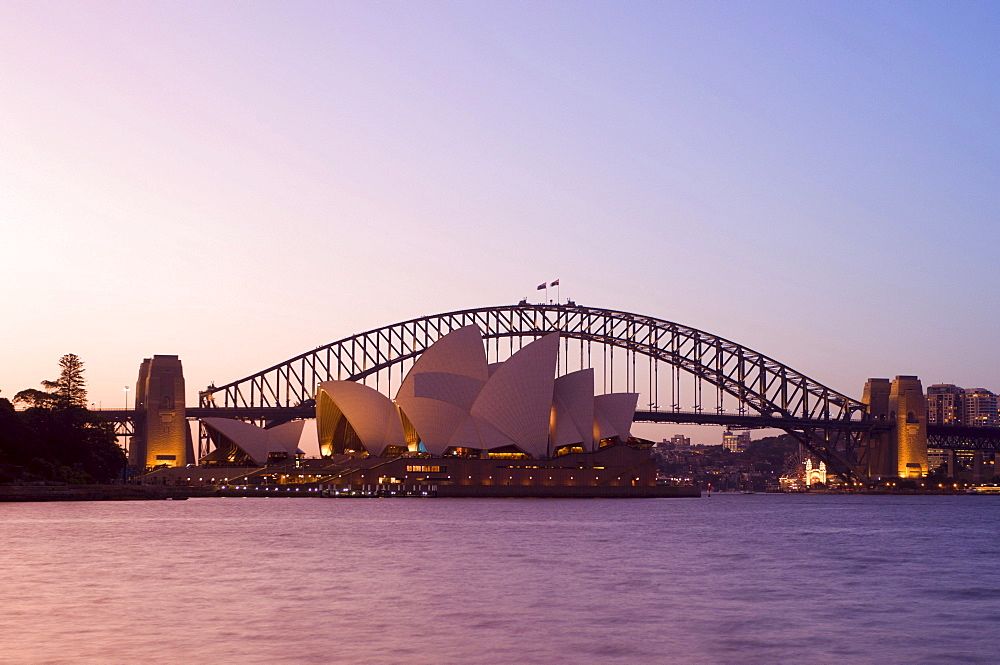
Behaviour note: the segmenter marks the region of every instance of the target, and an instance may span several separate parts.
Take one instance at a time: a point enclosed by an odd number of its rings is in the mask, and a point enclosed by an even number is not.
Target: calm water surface
[[[183,502],[127,502],[0,504],[0,663],[358,663],[599,663],[840,664],[998,663],[1000,614],[1000,497],[715,495],[710,498],[638,500],[312,499],[195,499]]]

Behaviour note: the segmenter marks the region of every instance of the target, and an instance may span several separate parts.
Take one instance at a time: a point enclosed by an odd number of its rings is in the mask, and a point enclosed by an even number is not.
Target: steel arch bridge
[[[401,384],[405,367],[445,333],[474,323],[483,331],[488,355],[497,360],[514,352],[527,341],[555,331],[563,338],[559,372],[593,366],[598,377],[603,376],[606,391],[623,390],[648,394],[650,411],[637,413],[636,421],[707,422],[749,427],[775,427],[793,435],[829,466],[857,480],[868,480],[864,471],[867,453],[864,434],[870,427],[866,405],[827,387],[773,359],[722,337],[658,318],[614,310],[569,304],[530,304],[524,301],[516,305],[475,308],[416,318],[360,333],[318,348],[221,387],[210,386],[199,394],[199,412],[238,410],[286,410],[310,405],[320,382],[335,379],[361,381],[391,392],[395,371]],[[685,398],[695,402],[689,410],[681,408]],[[669,407],[659,407],[660,396],[667,396]]]

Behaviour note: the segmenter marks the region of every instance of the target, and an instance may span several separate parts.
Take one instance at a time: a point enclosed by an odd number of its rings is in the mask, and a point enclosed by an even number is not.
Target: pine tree
[[[76,354],[66,354],[59,361],[61,372],[59,378],[54,381],[42,381],[42,385],[48,391],[56,396],[57,405],[65,407],[73,406],[78,407],[86,407],[87,394],[85,384],[83,363]]]

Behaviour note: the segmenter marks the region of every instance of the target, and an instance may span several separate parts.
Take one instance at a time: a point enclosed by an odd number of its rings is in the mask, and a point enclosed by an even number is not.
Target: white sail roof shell
[[[269,429],[262,428],[247,422],[231,419],[209,417],[200,419],[203,423],[231,441],[251,457],[255,464],[262,465],[266,464],[269,454],[285,452],[292,458],[299,452],[298,445],[305,422],[301,420],[292,421]]]
[[[455,330],[443,336],[423,351],[404,379],[396,395],[396,400],[416,396],[414,383],[418,375],[426,373],[455,374],[475,379],[482,383],[488,379],[487,361],[481,331],[476,325],[469,325]]]
[[[629,436],[639,395],[635,393],[611,393],[594,397],[595,418],[594,435],[596,440],[618,436],[624,443]]]
[[[440,400],[416,397],[403,400],[399,400],[400,408],[412,424],[426,450],[437,457],[444,453],[455,433],[468,417],[467,410]]]
[[[396,406],[386,396],[374,389],[358,382],[337,380],[324,382],[319,385],[319,390],[326,394],[340,410],[358,436],[370,455],[378,456],[388,445],[406,447],[402,426]],[[322,415],[322,410],[317,411]]]
[[[427,451],[434,455],[440,455],[451,445],[457,431],[468,419],[470,408],[489,376],[481,331],[475,324],[454,330],[445,335],[424,351],[407,374],[396,395],[395,401],[413,426]]]
[[[593,451],[594,435],[594,371],[592,367],[567,374],[555,379],[552,406],[552,423],[550,438],[553,451],[560,446],[581,443],[585,451]]]
[[[536,340],[521,349],[495,370],[480,392],[471,410],[471,415],[478,421],[482,421],[516,444],[523,450],[537,457],[548,456],[548,439],[559,334],[553,333]]]
[[[450,446],[476,448],[486,450],[514,445],[520,447],[517,442],[501,433],[485,421],[470,415],[454,433],[449,443]]]

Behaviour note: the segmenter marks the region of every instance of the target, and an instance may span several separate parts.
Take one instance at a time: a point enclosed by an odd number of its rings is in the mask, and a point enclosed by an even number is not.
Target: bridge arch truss
[[[774,359],[719,336],[662,319],[615,310],[571,305],[522,304],[469,309],[417,318],[356,334],[300,355],[239,380],[200,392],[200,407],[234,408],[286,407],[310,404],[320,382],[335,379],[361,381],[390,395],[417,357],[440,337],[460,327],[476,324],[483,332],[490,361],[504,360],[529,341],[554,331],[562,334],[559,373],[592,366],[599,382],[604,381],[604,392],[625,391],[645,394],[639,400],[657,412],[713,412],[719,416],[761,416],[783,422],[819,423],[823,425],[776,426],[794,435],[816,455],[847,475],[862,478],[860,462],[865,453],[857,432],[867,410],[862,403],[817,382]]]

